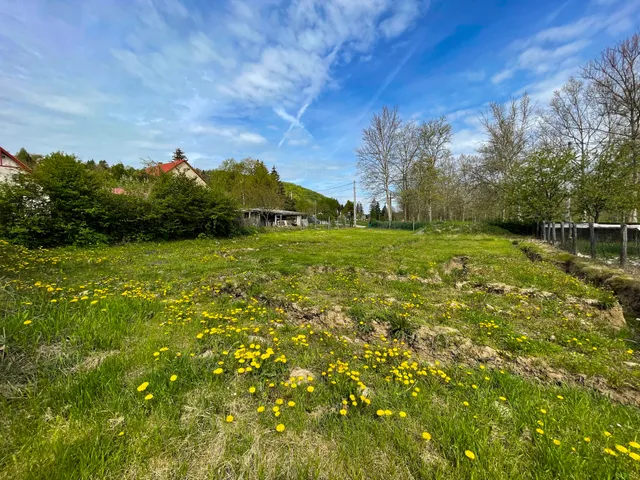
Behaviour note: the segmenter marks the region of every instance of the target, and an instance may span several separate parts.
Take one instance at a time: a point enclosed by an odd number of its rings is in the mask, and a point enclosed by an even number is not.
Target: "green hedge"
[[[116,195],[103,183],[98,175],[74,156],[56,152],[43,158],[31,174],[19,176],[16,184],[0,184],[0,237],[31,247],[47,247],[72,244],[81,245],[130,241],[184,239],[202,236],[230,236],[242,232],[238,223],[239,213],[234,204],[228,197],[215,193],[183,175],[164,174],[153,180],[148,195]]]

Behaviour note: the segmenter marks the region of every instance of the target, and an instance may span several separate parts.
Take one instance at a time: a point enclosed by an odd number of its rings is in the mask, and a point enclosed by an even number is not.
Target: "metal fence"
[[[629,257],[640,260],[640,225],[589,223],[565,222],[542,222],[539,229],[539,235],[541,239],[565,249],[576,255],[587,255],[594,258],[612,259],[618,257],[621,266],[626,267]]]

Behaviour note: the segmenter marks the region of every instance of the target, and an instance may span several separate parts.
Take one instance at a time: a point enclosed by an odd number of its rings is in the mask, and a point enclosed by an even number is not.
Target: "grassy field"
[[[462,479],[640,478],[640,375],[637,331],[621,324],[621,312],[612,293],[586,285],[546,263],[529,261],[507,236],[450,230],[419,235],[403,231],[345,229],[275,232],[231,240],[205,240],[110,247],[29,251],[0,243],[0,479],[157,478],[433,478]]]

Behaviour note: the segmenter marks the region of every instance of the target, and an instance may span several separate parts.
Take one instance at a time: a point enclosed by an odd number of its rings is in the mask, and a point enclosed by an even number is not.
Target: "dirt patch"
[[[620,330],[626,326],[626,322],[624,316],[624,312],[620,304],[616,302],[612,305],[605,304],[596,299],[584,298],[569,296],[565,298],[551,292],[542,291],[534,288],[522,288],[509,285],[502,283],[489,283],[487,284],[475,284],[475,288],[480,289],[489,293],[503,295],[513,295],[546,300],[555,299],[563,302],[569,305],[579,305],[583,308],[592,313],[596,319],[607,325],[611,326],[615,330]]]
[[[112,351],[99,352],[91,355],[87,357],[81,362],[73,367],[71,370],[72,373],[85,372],[93,370],[100,366],[106,359],[119,353],[116,349]]]
[[[462,276],[466,275],[468,271],[467,266],[469,258],[466,256],[456,256],[451,259],[443,268],[444,274],[451,275],[455,273],[461,274]]]
[[[322,312],[316,307],[308,308],[302,307],[295,303],[286,306],[286,313],[289,321],[297,325],[309,323],[327,328],[353,328],[354,323],[351,319],[344,311],[342,306],[336,305]]]
[[[629,387],[613,388],[601,377],[588,377],[582,374],[574,374],[562,369],[556,369],[552,367],[543,359],[535,357],[514,356],[506,352],[499,351],[489,346],[474,344],[470,339],[460,335],[456,329],[442,326],[423,326],[414,335],[409,346],[423,359],[433,363],[437,360],[445,364],[458,364],[476,366],[480,364],[507,369],[516,374],[526,378],[532,378],[547,384],[584,386],[594,389],[608,398],[620,403],[640,407],[640,391]]]
[[[296,367],[291,370],[289,377],[290,381],[295,381],[299,384],[305,384],[313,380],[316,376],[310,371],[299,367]]]

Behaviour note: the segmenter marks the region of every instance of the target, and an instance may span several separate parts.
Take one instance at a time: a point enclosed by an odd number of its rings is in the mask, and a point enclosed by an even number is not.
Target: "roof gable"
[[[2,156],[6,156],[7,157],[17,164],[19,167],[27,172],[31,173],[32,169],[28,166],[22,162],[9,152],[3,148],[1,146],[0,149],[0,164]]]
[[[182,164],[186,164],[186,166],[196,174],[202,181],[206,183],[203,177],[191,166],[187,160],[176,160],[171,162],[162,164],[158,164],[153,166],[148,167],[145,171],[149,174],[154,175],[159,175],[161,171],[164,173],[168,173],[176,168]]]

